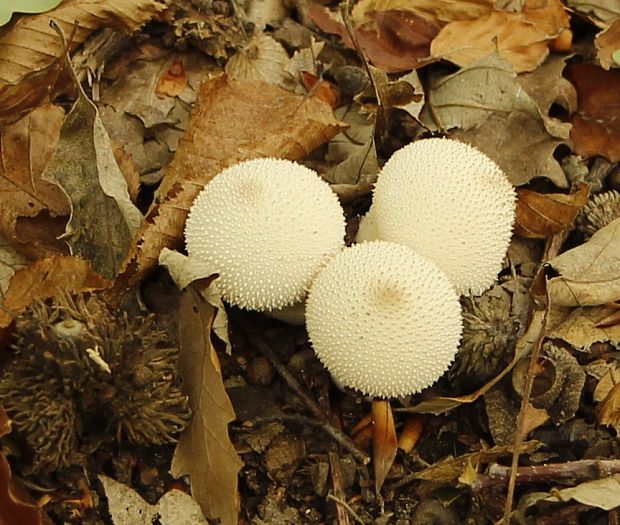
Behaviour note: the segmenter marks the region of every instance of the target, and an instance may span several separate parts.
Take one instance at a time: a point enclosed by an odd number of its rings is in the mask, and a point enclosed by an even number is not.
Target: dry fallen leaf
[[[394,462],[396,455],[398,444],[392,410],[389,401],[384,399],[373,399],[372,404],[373,452],[373,464],[375,476],[375,488],[376,494],[379,494],[385,480]]]
[[[591,507],[596,507],[604,510],[609,511],[620,506],[620,474],[615,474],[608,477],[585,482],[573,487],[566,488],[554,491],[553,494],[546,498],[546,501],[557,501],[566,502],[573,500]]]
[[[610,303],[620,298],[620,218],[612,222],[598,231],[585,243],[563,253],[547,262],[560,275],[550,279],[548,284],[551,303],[555,306],[594,306]]]
[[[612,67],[618,67],[618,61],[614,59],[614,55],[620,48],[620,18],[618,18],[605,30],[598,34],[595,39],[595,45],[597,49],[597,53],[599,62],[604,69],[608,70]]]
[[[344,126],[335,119],[328,104],[313,97],[292,94],[268,83],[232,81],[225,76],[221,76],[201,85],[197,102],[176,155],[168,169],[159,189],[159,199],[150,209],[137,235],[138,240],[128,260],[124,274],[117,280],[116,291],[122,293],[123,288],[132,286],[156,265],[162,247],[179,247],[183,228],[189,208],[202,187],[222,169],[236,162],[252,158],[269,156],[295,160],[303,158],[311,151],[337,134]]]
[[[490,12],[494,8],[495,0],[359,0],[352,10],[352,17],[355,22],[361,24],[368,21],[370,13],[374,11],[397,10],[407,10],[429,19],[435,19],[442,22],[448,22],[456,20],[466,20],[479,18]]]
[[[596,306],[592,307],[571,308],[567,313],[558,312],[554,316],[553,311],[549,317],[555,321],[549,327],[548,337],[564,340],[575,348],[588,351],[592,344],[599,342],[610,342],[616,344],[620,343],[620,325],[605,327],[596,326],[602,321],[617,310],[606,306]]]
[[[517,189],[517,198],[515,224],[515,233],[524,237],[533,238],[548,238],[570,227],[578,214],[588,202],[589,186],[585,184],[578,184],[570,194],[544,194],[521,188]]]
[[[26,111],[36,106],[59,79],[54,70],[53,62],[63,55],[62,44],[57,34],[48,24],[51,19],[55,20],[67,36],[71,35],[75,21],[79,23],[79,27],[72,39],[71,50],[83,43],[92,32],[102,27],[110,27],[131,33],[148,21],[160,15],[166,6],[155,0],[110,0],[103,2],[96,0],[66,0],[55,10],[43,14],[23,16],[0,34],[0,121],[5,116]]]
[[[181,436],[172,461],[171,470],[174,477],[189,475],[193,497],[199,502],[206,517],[218,521],[223,525],[236,525],[239,511],[239,499],[237,487],[237,477],[242,464],[229,439],[228,424],[235,419],[234,411],[223,384],[219,362],[212,340],[212,328],[217,310],[195,290],[189,287],[182,297],[179,315],[179,326],[180,354],[178,364],[179,374],[183,381],[183,387],[189,398],[193,416],[190,425]]]
[[[374,66],[387,72],[407,71],[429,63],[430,48],[431,42],[440,30],[439,25],[433,21],[406,10],[386,10],[384,11],[372,11],[369,15],[373,22],[373,28],[359,27],[354,28],[355,36],[364,55]],[[325,32],[339,35],[348,47],[355,48],[350,36],[340,17],[336,17],[328,9],[313,5],[310,10],[310,16],[315,24]]]
[[[104,475],[97,476],[102,483],[108,503],[108,508],[114,525],[151,525],[155,523],[162,525],[208,525],[197,502],[191,496],[180,490],[173,489],[165,493],[155,504],[151,505],[132,489],[126,485]]]
[[[567,5],[579,13],[585,14],[596,26],[603,28],[608,27],[616,19],[620,16],[620,5],[617,0],[596,0],[595,2],[591,0],[567,0]]]
[[[63,242],[56,240],[56,236],[61,233],[70,211],[68,199],[59,187],[41,178],[44,167],[52,155],[57,144],[65,112],[58,106],[46,105],[34,111],[17,122],[0,129],[0,191],[4,200],[0,212],[0,234],[16,248],[31,257],[36,258],[64,251]],[[24,237],[20,235],[31,231],[35,234]]]
[[[445,26],[431,43],[431,55],[437,59],[446,59],[461,66],[469,65],[495,51],[505,59],[509,61],[517,72],[532,71],[543,62],[549,52],[548,44],[568,28],[569,18],[560,0],[549,0],[541,6],[534,2],[527,2],[522,12],[492,11],[486,16],[470,20],[454,21]]]
[[[98,114],[97,109],[78,84],[78,98],[65,120],[60,131],[60,137],[55,151],[41,176],[44,180],[57,184],[67,196],[71,205],[71,214],[63,236],[70,248],[72,253],[90,261],[94,270],[107,279],[112,279],[117,273],[129,249],[133,235],[141,222],[141,214],[131,201],[126,181],[115,159],[110,140]]]
[[[0,299],[4,297],[4,294],[8,288],[10,280],[15,272],[16,271],[27,266],[29,261],[16,251],[5,239],[0,236]]]
[[[495,160],[505,172],[513,185],[522,185],[534,178],[544,176],[550,179],[559,187],[568,187],[565,175],[553,155],[553,151],[562,141],[552,136],[547,129],[540,110],[536,103],[516,80],[517,76],[511,65],[494,53],[451,75],[430,74],[425,105],[420,117],[425,126],[433,130],[440,129],[446,131],[456,128],[449,136],[473,145]],[[523,162],[524,157],[530,161]]]
[[[618,104],[618,93],[620,89],[620,70],[606,71],[600,67],[593,64],[579,63],[568,66],[565,71],[566,77],[576,88],[578,95],[578,107],[571,120],[573,125],[571,136],[576,153],[585,157],[597,155],[603,155],[612,162],[620,161],[620,104]]]
[[[55,296],[62,292],[74,293],[85,292],[107,288],[111,283],[105,280],[94,272],[87,261],[73,256],[58,255],[37,261],[26,267],[16,271],[11,280],[0,307],[0,328],[8,326],[16,315],[24,311],[34,300],[47,298]]]

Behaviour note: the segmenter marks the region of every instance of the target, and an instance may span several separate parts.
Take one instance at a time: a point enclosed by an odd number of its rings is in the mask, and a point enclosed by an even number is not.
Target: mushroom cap
[[[262,158],[242,162],[226,168],[208,183],[198,196],[191,207],[185,228],[186,247],[189,255],[207,262],[219,276],[218,286],[226,302],[243,308],[257,310],[279,309],[303,299],[311,281],[324,262],[343,246],[345,230],[344,214],[336,196],[325,181],[309,168],[287,160],[271,158]]]
[[[418,392],[435,382],[448,368],[456,354],[462,330],[461,309],[458,296],[448,278],[435,264],[402,245],[380,241],[375,241],[354,245],[341,251],[319,272],[311,287],[306,304],[306,323],[309,337],[316,354],[337,382],[373,397],[398,397]]]
[[[438,138],[417,140],[396,151],[382,169],[374,189],[372,211],[379,239],[405,244],[436,263],[448,276],[460,294],[480,294],[491,286],[497,277],[510,242],[515,213],[515,192],[502,170],[487,156],[473,147],[455,140]]]

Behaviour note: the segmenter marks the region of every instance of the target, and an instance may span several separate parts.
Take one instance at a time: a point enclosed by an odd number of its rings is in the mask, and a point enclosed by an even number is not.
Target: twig
[[[620,458],[611,460],[581,460],[569,462],[536,466],[518,467],[515,471],[515,478],[517,483],[535,483],[564,480],[584,481],[603,478],[620,473]],[[478,475],[470,487],[477,492],[493,486],[505,485],[511,476],[511,468],[494,463],[489,469],[488,473]]]
[[[345,508],[347,511],[353,518],[356,522],[362,524],[360,525],[365,525],[365,523],[361,517],[353,510],[347,502],[335,496],[331,493],[326,495],[326,499],[331,500],[335,502],[339,505]]]
[[[270,363],[286,383],[299,397],[306,407],[316,419],[322,423],[322,427],[330,436],[341,444],[345,448],[360,462],[365,465],[369,463],[370,458],[360,450],[350,438],[341,431],[330,424],[326,416],[316,402],[312,400],[298,381],[278,358],[256,329],[242,314],[235,319],[243,331],[250,340]]]

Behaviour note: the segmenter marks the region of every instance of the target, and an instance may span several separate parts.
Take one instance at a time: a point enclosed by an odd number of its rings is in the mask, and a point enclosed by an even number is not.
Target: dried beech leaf
[[[446,131],[456,128],[449,136],[474,145],[498,163],[505,172],[513,185],[522,185],[536,177],[547,176],[559,187],[568,187],[566,177],[552,154],[557,145],[562,142],[553,137],[546,128],[545,121],[537,104],[516,80],[517,76],[511,65],[495,53],[451,75],[430,74],[425,106],[419,118],[430,129],[440,129]],[[523,162],[523,158],[534,159],[537,162]]]
[[[92,32],[103,27],[110,27],[129,33],[136,31],[143,24],[162,13],[164,5],[154,0],[107,0],[103,3],[99,0],[66,0],[53,11],[42,14],[21,17],[0,36],[0,93],[4,85],[20,82],[27,73],[41,69],[50,64],[54,57],[62,56],[62,44],[57,34],[48,24],[51,19],[55,20],[67,36],[71,34],[75,22],[80,23],[71,45],[71,50],[82,44]]]
[[[373,22],[374,28],[358,27],[354,28],[355,36],[365,56],[374,66],[387,72],[407,71],[429,63],[430,48],[431,42],[439,32],[439,25],[431,19],[425,18],[407,10],[387,10],[383,11],[373,11],[369,15]],[[326,32],[339,35],[348,47],[355,48],[348,32],[340,17],[333,15],[325,8],[314,6],[309,11],[311,19],[322,30]]]
[[[527,3],[522,12],[492,11],[486,16],[470,20],[454,21],[445,26],[430,44],[432,57],[449,60],[461,66],[469,65],[495,51],[512,65],[517,72],[531,71],[541,64],[549,53],[548,44],[568,27],[569,18],[560,0],[549,0],[541,7],[529,9]]]
[[[103,289],[109,286],[110,282],[105,280],[94,272],[87,261],[76,257],[59,255],[36,261],[27,267],[17,270],[10,281],[9,287],[0,306],[0,328],[8,326],[16,315],[22,312],[35,300],[56,296],[61,292],[77,293]]]
[[[69,202],[66,196],[58,186],[42,179],[41,175],[57,144],[65,112],[58,106],[46,105],[34,111],[17,122],[0,129],[0,191],[4,199],[0,212],[0,234],[21,251],[31,257],[36,258],[63,251],[63,243],[56,240],[58,229],[50,218],[59,217],[59,223],[65,222],[70,211]],[[37,235],[24,238],[18,235],[18,220],[21,226],[27,223],[32,225]]]
[[[618,92],[620,92],[620,70],[613,70],[607,71],[596,65],[585,63],[579,63],[568,66],[565,71],[566,77],[576,88],[578,95],[578,103],[577,112],[572,115],[571,121],[573,125],[571,136],[575,152],[580,155],[586,157],[597,155],[603,155],[612,162],[620,161],[620,106],[618,102]]]
[[[71,215],[63,237],[71,249],[71,253],[90,261],[94,270],[109,280],[116,275],[131,245],[133,234],[140,224],[141,214],[131,201],[126,181],[115,159],[110,140],[98,114],[96,106],[88,99],[81,86],[78,86],[78,98],[62,125],[59,141],[54,154],[48,163],[42,175],[42,179],[58,184],[71,202]]]
[[[571,194],[544,194],[521,188],[517,189],[517,199],[515,223],[515,233],[524,237],[533,238],[545,238],[550,237],[570,227],[578,214],[588,202],[589,186],[585,184],[579,184]]]
[[[5,293],[8,288],[10,280],[16,271],[27,266],[28,264],[28,260],[19,254],[5,239],[0,236],[0,298],[3,298]]]
[[[178,365],[185,392],[189,397],[193,416],[190,425],[181,436],[172,461],[171,470],[174,477],[189,475],[193,496],[199,503],[207,519],[218,520],[223,525],[236,525],[239,508],[239,499],[237,485],[237,475],[243,464],[231,443],[228,433],[228,424],[235,419],[235,413],[224,387],[218,358],[212,342],[212,330],[216,309],[191,287],[182,296],[179,317],[179,337],[181,350]]]
[[[373,399],[372,404],[373,442],[373,462],[375,477],[375,490],[378,495],[385,480],[393,464],[397,452],[398,444],[392,410],[388,400],[380,399]]]
[[[466,20],[479,18],[490,12],[494,8],[495,0],[359,0],[352,10],[352,19],[361,25],[369,20],[369,14],[375,11],[381,11],[398,9],[403,10],[408,10],[426,18],[447,22],[458,20]]]
[[[620,433],[620,383],[613,387],[602,402],[597,406],[597,414],[598,420],[601,425],[605,425],[613,427],[616,431],[616,433]]]
[[[599,327],[599,323],[614,313],[619,311],[606,306],[594,306],[571,309],[567,316],[561,318],[554,325],[549,327],[548,337],[563,340],[578,349],[588,351],[592,344],[599,342],[610,342],[616,344],[620,344],[620,324],[606,327]]]
[[[555,306],[594,306],[610,303],[620,298],[620,218],[612,222],[595,233],[586,243],[565,252],[550,260],[548,264],[558,272],[561,276],[551,278],[548,283],[550,301]]]
[[[620,18],[618,18],[608,28],[597,35],[595,39],[595,44],[597,51],[599,62],[604,69],[608,70],[612,67],[618,67],[618,63],[614,59],[613,55],[620,47]]]
[[[330,139],[343,129],[343,125],[335,119],[328,104],[313,97],[292,94],[268,83],[233,81],[223,75],[201,85],[197,102],[176,155],[168,169],[159,189],[160,198],[150,209],[137,235],[138,241],[130,255],[124,274],[117,281],[117,290],[132,286],[157,264],[159,254],[164,247],[174,248],[180,245],[183,228],[189,208],[202,187],[221,170],[234,163],[252,158],[269,156],[297,160],[306,156],[309,152]]]
[[[102,483],[108,503],[109,511],[114,525],[150,525],[157,523],[164,525],[178,525],[182,524],[203,525],[208,525],[197,502],[189,495],[181,490],[173,489],[167,492],[152,506],[131,488],[104,475],[97,476]]]

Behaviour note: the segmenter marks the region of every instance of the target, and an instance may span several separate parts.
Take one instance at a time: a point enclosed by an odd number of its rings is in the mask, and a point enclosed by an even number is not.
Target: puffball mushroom
[[[302,165],[284,159],[262,158],[241,162],[225,169],[209,182],[198,196],[191,207],[185,228],[186,245],[189,256],[205,261],[219,277],[217,282],[224,300],[233,305],[259,311],[282,308],[304,299],[309,284],[321,266],[344,245],[345,225],[344,214],[337,198],[327,183],[312,170]]]
[[[462,330],[461,309],[458,296],[448,278],[435,264],[402,245],[380,241],[354,245],[339,252],[319,273],[311,286],[306,304],[306,324],[310,340],[316,354],[337,382],[373,397],[396,397],[416,393],[435,382],[448,368],[456,354]]]
[[[502,170],[487,156],[475,148],[455,140],[439,138],[417,140],[395,152],[382,169],[374,188],[372,208],[362,222],[362,240],[369,240],[369,231],[374,230],[374,238],[404,244],[433,261],[446,273],[460,294],[480,294],[491,286],[500,271],[511,237],[515,213],[515,192]],[[364,224],[370,216],[371,225]]]

